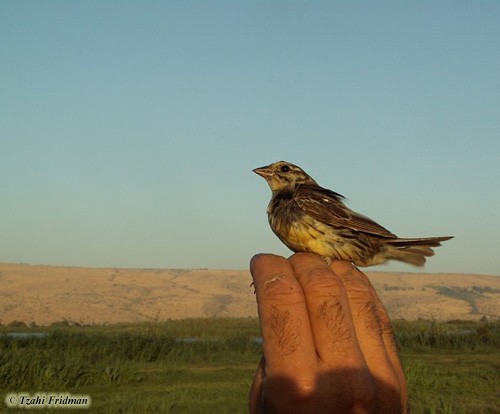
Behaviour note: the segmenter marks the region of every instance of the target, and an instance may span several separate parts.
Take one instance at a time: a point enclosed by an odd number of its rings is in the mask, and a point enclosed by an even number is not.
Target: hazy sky
[[[271,194],[264,180],[250,170],[281,159],[299,164],[321,184],[346,196],[350,207],[374,219],[401,237],[454,235],[427,264],[424,271],[500,274],[500,63],[500,2],[496,1],[168,1],[0,1],[0,262],[86,266],[245,268],[255,252],[290,253],[270,231],[265,211]],[[395,263],[373,270],[414,271],[418,269]]]

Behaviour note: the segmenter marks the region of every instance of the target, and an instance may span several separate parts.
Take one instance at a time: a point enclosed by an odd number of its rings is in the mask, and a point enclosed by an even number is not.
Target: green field
[[[247,413],[247,395],[260,356],[261,345],[254,339],[260,335],[258,320],[251,318],[237,319],[195,319],[132,325],[90,326],[73,326],[65,322],[48,328],[26,327],[21,324],[0,326],[0,412],[11,413],[20,412],[20,408],[8,408],[3,400],[8,393],[64,392],[76,395],[91,395],[92,403],[90,410],[60,409],[49,411],[60,413],[90,412],[97,413]],[[500,322],[475,322],[394,321],[394,327],[408,381],[411,413],[500,413]],[[12,338],[1,334],[7,332],[41,332],[51,333],[42,337]],[[48,412],[45,409],[30,412]]]

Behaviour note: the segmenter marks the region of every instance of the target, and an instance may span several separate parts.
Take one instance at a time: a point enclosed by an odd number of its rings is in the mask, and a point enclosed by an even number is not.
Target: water
[[[46,332],[10,332],[8,333],[0,333],[0,336],[5,336],[9,338],[21,339],[32,338],[41,338],[46,337],[50,334]]]
[[[0,333],[0,337],[4,336],[8,338],[18,339],[37,338],[43,338],[48,336],[50,334],[47,332],[9,332],[7,333]],[[228,338],[216,337],[203,338],[195,337],[177,337],[174,341],[181,343],[189,343],[212,342],[222,340]],[[254,337],[253,340],[258,343],[262,343],[262,337]]]

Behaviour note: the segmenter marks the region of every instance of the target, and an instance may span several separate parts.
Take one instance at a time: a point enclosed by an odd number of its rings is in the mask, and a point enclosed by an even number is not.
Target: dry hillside
[[[64,320],[83,324],[129,322],[134,322],[158,319],[197,317],[233,317],[256,316],[255,301],[249,271],[235,270],[140,269],[56,267],[10,264],[0,264],[0,323],[7,324],[16,321],[45,325]],[[432,274],[367,272],[392,318],[477,319],[485,316],[500,317],[500,277],[494,276],[454,274]]]

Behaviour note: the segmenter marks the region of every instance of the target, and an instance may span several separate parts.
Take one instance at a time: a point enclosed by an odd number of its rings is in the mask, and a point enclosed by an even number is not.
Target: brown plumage
[[[343,202],[343,196],[318,185],[315,180],[297,166],[284,161],[280,161],[252,171],[266,179],[272,191],[272,198],[267,209],[269,222],[273,231],[285,245],[295,252],[299,251],[316,253],[324,257],[329,261],[337,259],[349,261],[358,266],[370,266],[384,263],[391,259],[402,261],[420,267],[426,262],[426,257],[434,255],[433,247],[440,246],[442,241],[448,240],[453,237],[407,238],[399,238],[395,235],[369,218],[352,211]]]

